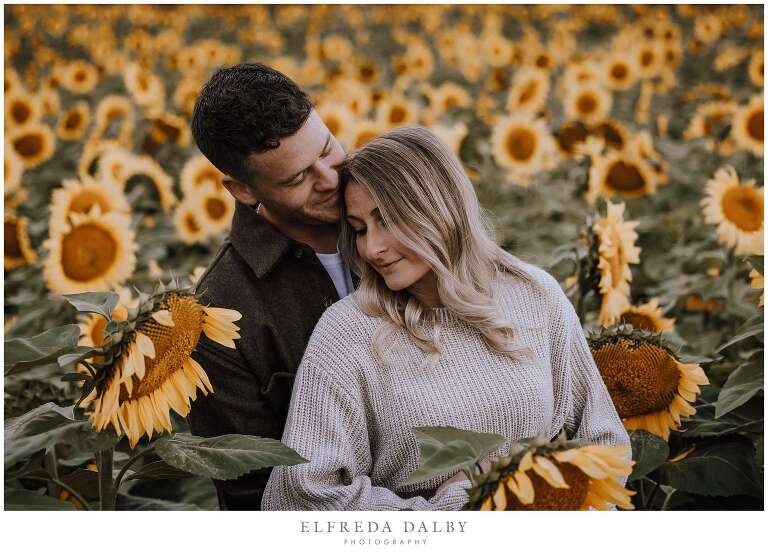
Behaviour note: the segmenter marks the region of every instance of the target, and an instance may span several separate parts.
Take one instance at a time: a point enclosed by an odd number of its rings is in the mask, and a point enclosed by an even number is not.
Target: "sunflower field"
[[[624,510],[763,509],[764,63],[762,6],[728,5],[541,5],[281,5],[277,6],[5,5],[4,148],[5,509],[217,509],[212,478],[234,478],[256,468],[304,461],[293,451],[265,439],[239,435],[207,440],[189,435],[184,418],[197,394],[212,392],[204,369],[189,356],[201,334],[234,348],[240,313],[199,304],[191,289],[228,232],[234,205],[216,169],[197,151],[188,126],[198,91],[217,67],[258,60],[283,72],[309,92],[323,121],[349,151],[397,125],[418,124],[429,127],[455,150],[495,222],[498,241],[512,253],[552,272],[572,300],[584,326],[595,361],[631,437],[633,465],[596,447],[530,439],[489,472],[477,475],[467,509],[603,508],[604,499]],[[624,491],[606,483],[613,476],[628,476]],[[189,449],[207,451],[207,461],[190,461]],[[573,496],[566,502],[554,496],[565,489]]]

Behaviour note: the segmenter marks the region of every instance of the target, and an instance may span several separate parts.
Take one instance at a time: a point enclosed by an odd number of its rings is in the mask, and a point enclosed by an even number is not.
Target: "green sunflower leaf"
[[[53,328],[35,336],[27,338],[14,338],[4,341],[5,350],[4,365],[5,377],[35,367],[55,363],[58,357],[68,353],[76,347],[80,334],[80,327],[76,323]]]
[[[739,367],[731,374],[721,390],[715,405],[715,418],[719,418],[745,403],[763,389],[764,383],[764,368],[762,362],[749,362],[743,364]]]
[[[666,441],[645,430],[636,430],[629,432],[632,451],[632,458],[635,462],[632,473],[628,476],[628,481],[631,482],[641,479],[663,464],[667,459],[669,455],[669,448]]]
[[[499,448],[506,441],[504,437],[496,434],[488,433],[478,433],[447,426],[442,427],[423,427],[411,428],[418,442],[420,453],[419,467],[405,480],[405,484],[419,483],[469,466],[481,460]]]
[[[751,440],[736,436],[726,438],[721,438],[698,444],[690,455],[679,461],[665,463],[656,471],[660,482],[686,492],[708,496],[720,496],[743,495],[762,496],[762,486],[755,461],[755,450]]]
[[[184,433],[177,433],[171,437],[159,440],[156,444],[156,453],[172,467],[194,474],[224,480],[233,479],[254,470],[280,465],[297,465],[308,461],[278,440],[247,435],[231,434],[208,438],[197,437]]]
[[[78,312],[93,313],[98,313],[110,321],[112,313],[119,300],[119,294],[109,291],[106,292],[91,292],[76,294],[70,294],[64,295],[64,298],[75,307]]]
[[[195,476],[192,473],[182,470],[170,465],[164,461],[160,460],[146,464],[139,470],[128,477],[126,481],[134,479],[157,480],[181,479]]]
[[[60,500],[34,491],[23,489],[12,489],[6,488],[4,495],[4,509],[8,511],[56,511],[75,510],[75,505],[69,502]]]
[[[735,332],[735,336],[717,349],[714,353],[717,353],[735,344],[754,336],[762,335],[764,331],[763,313],[761,312],[748,320],[740,327]]]

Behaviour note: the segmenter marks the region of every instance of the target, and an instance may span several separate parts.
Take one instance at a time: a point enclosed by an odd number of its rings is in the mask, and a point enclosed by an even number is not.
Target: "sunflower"
[[[631,473],[633,464],[629,446],[585,445],[575,440],[568,441],[562,436],[550,443],[543,437],[523,440],[513,445],[510,454],[492,462],[489,472],[472,475],[477,484],[467,490],[469,497],[468,510],[522,511],[565,510],[609,510],[612,504],[626,510],[635,509],[629,498],[636,492],[626,489],[620,482]]]
[[[453,82],[445,82],[440,86],[431,90],[428,96],[429,106],[430,110],[435,117],[438,117],[445,112],[453,108],[463,108],[471,106],[471,98],[465,87]]]
[[[140,176],[144,177],[148,179],[157,193],[160,204],[165,213],[170,213],[177,200],[173,190],[173,178],[167,173],[164,170],[157,161],[146,155],[140,156],[133,156],[123,168],[122,173],[126,187],[129,187],[129,182],[132,178]]]
[[[203,367],[191,357],[203,333],[210,339],[225,347],[235,349],[234,340],[239,338],[238,327],[234,323],[242,317],[236,310],[202,306],[194,295],[177,292],[151,297],[147,315],[138,315],[126,344],[122,348],[116,362],[104,370],[105,376],[88,403],[91,424],[99,432],[111,424],[118,435],[126,434],[132,449],[144,434],[151,440],[154,433],[173,430],[170,414],[171,409],[183,417],[189,413],[191,404],[196,398],[198,389],[206,395],[214,390]]]
[[[747,105],[741,107],[734,113],[731,135],[738,146],[743,149],[751,152],[757,157],[762,158],[764,154],[764,99],[762,93],[761,95],[752,97]]]
[[[707,197],[701,201],[705,223],[717,224],[718,241],[725,246],[735,248],[735,255],[746,255],[763,253],[764,207],[764,195],[762,187],[756,187],[753,179],[741,183],[735,169],[729,165],[719,169],[706,185]]]
[[[174,211],[173,220],[177,236],[183,243],[191,245],[197,243],[202,243],[209,237],[201,222],[201,216],[193,202],[186,198],[177,205]]]
[[[585,84],[587,85],[575,86],[568,89],[564,101],[564,107],[567,119],[581,121],[587,124],[593,124],[604,119],[609,115],[612,105],[612,95],[604,88],[596,84]]]
[[[9,130],[6,135],[6,139],[20,158],[25,169],[30,169],[40,165],[52,157],[55,149],[56,140],[54,133],[49,126],[39,123],[31,123],[22,127]]]
[[[317,108],[319,115],[332,135],[336,137],[342,144],[347,144],[349,135],[354,126],[354,115],[344,103],[324,103]]]
[[[639,263],[640,247],[636,246],[638,235],[635,229],[640,222],[623,220],[625,203],[613,204],[608,200],[606,217],[598,218],[592,226],[592,231],[595,235],[598,253],[597,269],[600,275],[599,288],[601,295],[601,309],[599,319],[600,325],[607,326],[615,323],[618,318],[630,308],[630,285],[632,274],[629,265]]]
[[[607,147],[620,151],[624,149],[630,141],[630,137],[629,133],[622,123],[615,119],[607,118],[593,125],[590,130],[591,135],[601,138]]]
[[[31,246],[27,229],[28,222],[26,218],[17,216],[6,212],[4,216],[4,269],[7,271],[23,265],[31,264],[37,262],[37,255],[35,251]]]
[[[365,117],[373,105],[371,94],[371,89],[354,79],[342,79],[335,82],[327,91],[327,97],[323,100],[328,103],[340,102],[344,104],[355,117]]]
[[[569,62],[565,67],[565,71],[561,80],[561,93],[571,88],[599,83],[601,79],[601,67],[593,60],[578,59]]]
[[[100,161],[102,157],[112,150],[120,147],[120,143],[115,140],[103,140],[92,136],[85,141],[78,165],[77,173],[81,177],[92,176],[96,174],[98,170]]]
[[[179,81],[173,93],[173,105],[186,115],[191,116],[196,101],[201,89],[202,85],[198,76],[186,76]]]
[[[560,150],[563,154],[571,155],[575,154],[577,145],[584,143],[590,135],[588,127],[579,121],[573,121],[564,124],[554,133]]]
[[[680,362],[660,337],[643,331],[628,332],[628,327],[620,326],[605,330],[590,337],[589,344],[594,359],[613,401],[614,405],[626,428],[631,430],[644,429],[664,439],[669,440],[670,431],[680,429],[681,416],[690,416],[697,411],[692,405],[700,391],[699,386],[710,383],[699,365]]]
[[[530,113],[535,113],[541,111],[546,103],[549,92],[549,76],[546,72],[536,69],[527,68],[519,70],[515,75],[514,80],[511,88],[507,96],[506,105],[507,110],[513,113],[521,112]]]
[[[549,133],[544,119],[537,119],[524,115],[516,115],[501,119],[494,125],[491,138],[493,155],[496,162],[499,166],[509,169],[518,174],[531,175],[541,171],[548,167],[551,160],[556,152],[556,147],[553,139]]]
[[[75,94],[82,95],[92,92],[99,80],[99,71],[96,66],[83,60],[74,60],[61,67],[57,76],[62,87]]]
[[[764,52],[760,49],[755,49],[752,53],[748,67],[748,72],[749,78],[753,85],[762,88],[764,85]]]
[[[179,184],[184,195],[189,195],[199,188],[203,186],[208,182],[213,183],[218,191],[224,191],[222,183],[223,174],[203,155],[197,155],[187,160],[181,170]]]
[[[20,88],[16,88],[13,92],[5,94],[5,124],[7,128],[12,128],[21,127],[28,124],[39,122],[43,112],[42,107],[37,97]]]
[[[658,304],[658,299],[654,298],[647,303],[636,306],[631,306],[619,316],[619,324],[631,324],[634,328],[654,332],[666,332],[674,329],[675,320],[671,318],[667,318],[663,317],[662,309]]]
[[[4,195],[7,196],[15,193],[21,189],[21,179],[24,172],[24,166],[22,158],[10,144],[6,139],[4,146]]]
[[[492,67],[500,67],[509,65],[514,53],[514,44],[500,34],[494,33],[485,36],[482,41],[482,56],[485,62]]]
[[[453,151],[457,158],[460,158],[460,150],[461,144],[468,132],[468,128],[466,124],[461,121],[450,126],[440,124],[431,126],[430,129],[437,136]]]
[[[395,70],[397,75],[407,75],[420,80],[428,80],[432,73],[435,64],[433,55],[431,50],[427,44],[420,42],[415,42],[409,46],[404,54],[396,63]],[[400,67],[396,66],[399,60]]]
[[[57,127],[57,134],[61,140],[75,140],[82,137],[90,121],[91,114],[88,103],[84,101],[78,101],[75,105],[60,116]]]
[[[707,14],[696,17],[694,24],[694,34],[696,38],[705,44],[708,44],[718,39],[723,31],[722,24],[719,17],[714,14]]]
[[[153,117],[163,112],[165,105],[165,89],[163,80],[148,69],[136,63],[132,63],[123,68],[123,77],[126,88],[136,103],[144,109],[146,114]]]
[[[379,123],[388,130],[399,126],[414,124],[418,121],[418,114],[419,110],[416,103],[400,95],[390,95],[387,99],[379,103],[376,112],[376,117]]]
[[[125,215],[115,212],[99,214],[93,212],[87,214],[75,213],[70,214],[70,223],[65,227],[58,229],[51,229],[51,235],[42,245],[50,252],[45,262],[43,274],[48,288],[55,293],[66,294],[93,291],[108,290],[130,277],[135,267],[137,246],[135,242],[134,234],[130,227],[130,221]]]
[[[97,106],[94,119],[95,123],[92,138],[108,139],[114,139],[130,147],[130,138],[135,125],[133,104],[129,98],[119,95],[108,95],[103,98]]]
[[[749,273],[750,283],[750,288],[757,290],[764,290],[764,276],[757,269],[753,268]],[[761,293],[759,300],[759,306],[764,306],[764,292]]]
[[[382,134],[387,130],[383,125],[375,121],[365,120],[358,121],[350,135],[350,144],[353,150],[360,148],[373,139]]]
[[[167,143],[174,144],[178,146],[185,146],[189,144],[190,140],[190,133],[188,121],[179,115],[168,112],[161,114],[153,119],[147,136],[144,143],[144,152],[151,155],[155,153],[160,146]]]
[[[713,62],[713,68],[718,72],[722,72],[738,65],[751,54],[750,53],[749,48],[731,45],[726,45],[721,48]]]
[[[693,312],[714,312],[722,310],[724,306],[722,302],[716,298],[712,297],[705,301],[700,294],[692,294],[687,297],[685,306],[686,310]]]
[[[687,140],[699,138],[708,138],[707,147],[710,151],[714,150],[717,144],[716,137],[721,131],[731,120],[734,114],[738,109],[738,104],[731,101],[709,101],[698,106],[692,118],[683,133],[683,137]]]
[[[599,195],[609,198],[618,195],[628,198],[634,198],[655,193],[658,182],[656,177],[647,162],[630,152],[623,152],[614,150],[594,160],[590,169],[588,187],[586,198],[589,203],[593,204]]]
[[[70,179],[64,179],[61,187],[54,190],[51,197],[51,204],[49,224],[49,228],[59,230],[69,224],[69,214],[74,213],[86,214],[96,209],[98,213],[118,212],[126,215],[130,214],[130,207],[126,198],[120,187],[112,183],[99,181],[89,176],[83,176],[80,180]]]
[[[644,40],[637,44],[636,43],[633,53],[638,75],[641,79],[648,79],[656,76],[664,65],[663,43],[656,40]]]
[[[609,54],[603,61],[601,65],[603,73],[603,81],[606,87],[612,90],[618,90],[622,91],[631,88],[637,81],[638,77],[637,60],[624,51],[617,51]]]
[[[126,183],[125,168],[137,157],[133,153],[119,146],[107,147],[98,157],[98,161],[95,176],[98,181],[106,184],[115,186],[122,190]]]
[[[379,81],[381,75],[381,71],[378,65],[371,61],[364,59],[360,59],[355,62],[355,76],[358,81],[367,85],[372,85]]]
[[[320,44],[320,55],[321,59],[342,62],[346,61],[353,57],[354,52],[354,48],[351,42],[344,37],[338,34],[332,34],[325,37]]]
[[[230,228],[235,208],[235,199],[228,193],[219,191],[209,182],[195,190],[186,200],[191,204],[193,210],[198,216],[198,222],[207,236],[215,236]]]

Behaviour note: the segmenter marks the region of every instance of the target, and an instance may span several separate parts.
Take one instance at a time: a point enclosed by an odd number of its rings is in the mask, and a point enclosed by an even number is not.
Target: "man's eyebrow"
[[[308,170],[312,165],[309,166],[297,172],[288,178],[279,181],[275,184],[282,185],[288,184],[291,182],[299,175],[304,172]],[[331,134],[329,130],[327,138],[323,147],[321,151],[321,154],[326,151],[331,139]]]

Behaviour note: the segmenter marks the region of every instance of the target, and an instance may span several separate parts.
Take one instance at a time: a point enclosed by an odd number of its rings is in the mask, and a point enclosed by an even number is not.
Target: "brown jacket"
[[[215,392],[194,402],[187,420],[193,434],[206,437],[232,433],[248,434],[277,439],[281,438],[286,419],[294,376],[314,327],[325,309],[339,299],[332,280],[311,248],[285,236],[248,206],[237,202],[231,232],[196,286],[205,304],[238,310],[243,316],[238,322],[241,338],[235,341],[236,350],[225,348],[203,336],[193,356],[205,368]],[[260,509],[261,498],[271,469],[253,472],[233,481],[215,481],[221,510]]]

